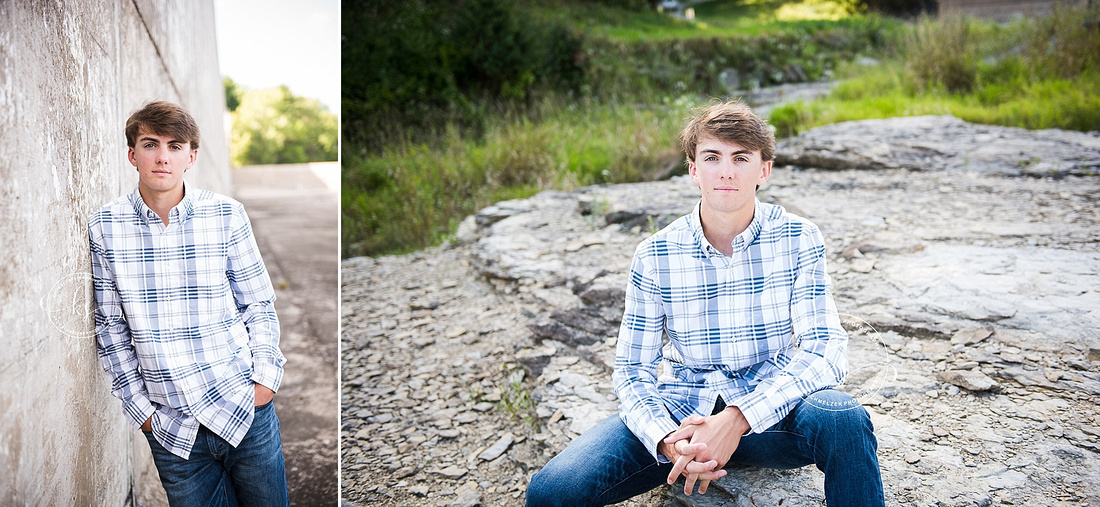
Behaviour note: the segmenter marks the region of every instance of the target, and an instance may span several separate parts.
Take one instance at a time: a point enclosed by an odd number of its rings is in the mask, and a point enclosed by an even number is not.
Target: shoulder
[[[808,219],[789,212],[781,206],[776,204],[760,203],[760,210],[763,221],[761,233],[762,239],[782,237],[821,237],[818,227]]]
[[[102,227],[103,223],[116,222],[133,219],[137,217],[137,213],[130,201],[129,195],[122,195],[99,208],[92,213],[89,218],[89,229],[97,229]]]
[[[207,190],[199,189],[194,189],[192,199],[194,210],[196,215],[212,216],[244,216],[244,206],[238,201],[230,197]]]
[[[635,252],[635,259],[643,259],[678,254],[697,247],[697,241],[693,233],[690,219],[692,215],[684,215],[677,219],[667,226],[647,238],[639,244]]]

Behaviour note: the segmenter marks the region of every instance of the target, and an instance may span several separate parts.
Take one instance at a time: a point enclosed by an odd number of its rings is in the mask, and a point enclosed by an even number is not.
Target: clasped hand
[[[709,417],[694,415],[685,418],[678,429],[667,436],[658,446],[658,451],[675,463],[667,481],[671,486],[681,474],[685,477],[684,493],[690,496],[698,483],[698,491],[701,495],[706,492],[710,482],[726,475],[724,467],[738,446],[742,435],[749,429],[748,423],[739,409],[729,406],[725,410]]]

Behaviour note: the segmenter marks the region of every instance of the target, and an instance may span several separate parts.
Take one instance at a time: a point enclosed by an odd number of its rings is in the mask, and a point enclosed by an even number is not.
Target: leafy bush
[[[442,125],[453,123],[478,132],[489,112],[495,112],[496,99],[521,105],[540,89],[569,89],[577,84],[583,72],[580,65],[581,36],[564,27],[522,15],[510,0],[468,0],[457,4],[442,0],[411,0],[407,2],[379,2],[368,0],[347,0],[343,6],[342,74],[343,120],[351,141],[360,148],[377,153],[385,144],[430,139],[443,133]]]
[[[860,11],[867,10],[897,16],[904,16],[908,17],[917,16],[923,14],[935,14],[937,10],[937,4],[936,0],[853,0],[856,10]]]
[[[623,41],[596,39],[589,41],[589,62],[586,89],[592,96],[602,99],[644,99],[654,96],[676,96],[688,93],[713,96],[727,95],[733,91],[785,83],[819,80],[838,64],[875,49],[883,44],[888,23],[877,18],[869,18],[858,22],[827,22],[798,25],[792,29],[754,36],[735,36]]]

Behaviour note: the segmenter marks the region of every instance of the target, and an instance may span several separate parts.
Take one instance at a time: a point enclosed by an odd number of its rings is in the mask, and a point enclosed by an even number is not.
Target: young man
[[[633,257],[613,379],[621,403],[620,414],[606,419],[575,440],[531,479],[527,492],[527,505],[603,505],[618,502],[685,476],[684,494],[705,493],[710,481],[725,476],[727,465],[750,465],[785,469],[814,464],[825,473],[825,495],[829,506],[884,505],[876,442],[868,412],[849,396],[833,389],[847,375],[846,337],[832,299],[822,237],[813,223],[755,199],[757,190],[771,175],[775,144],[771,129],[744,104],[727,102],[700,109],[682,131],[680,141],[688,160],[690,177],[702,192],[695,209],[641,243]],[[657,366],[664,360],[664,371],[658,379]]]
[[[101,208],[90,218],[89,233],[96,307],[95,320],[100,361],[112,382],[112,393],[121,399],[125,415],[146,437],[171,505],[288,505],[288,498],[278,421],[272,401],[282,379],[285,359],[278,347],[280,329],[273,305],[275,295],[242,205],[232,199],[185,185],[184,175],[197,161],[200,134],[193,118],[178,105],[154,101],[130,115],[125,128],[129,160],[139,173],[136,189]]]

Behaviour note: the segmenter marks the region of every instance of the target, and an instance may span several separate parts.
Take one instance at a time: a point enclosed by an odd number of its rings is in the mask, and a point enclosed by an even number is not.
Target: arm
[[[132,425],[144,428],[156,410],[148,396],[144,380],[140,372],[136,352],[123,309],[121,299],[106,251],[94,230],[90,226],[89,233],[93,287],[96,301],[95,310],[95,327],[97,339],[97,352],[101,365],[111,380],[112,394],[122,400],[123,410]]]
[[[757,385],[751,393],[738,399],[729,400],[729,406],[737,407],[744,416],[754,432],[761,432],[779,422],[794,406],[811,393],[840,384],[848,373],[847,334],[843,329],[832,297],[830,282],[826,269],[825,251],[820,232],[813,225],[807,225],[800,238],[794,265],[794,277],[789,305],[794,347],[787,349],[773,360],[778,368],[772,375]]]
[[[617,345],[617,353],[613,382],[621,402],[620,413],[626,425],[658,461],[658,443],[667,435],[676,430],[678,426],[669,414],[658,394],[656,368],[662,358],[662,335],[665,319],[655,272],[645,263],[643,251],[649,243],[643,243],[636,252],[632,263],[626,295],[624,316],[621,323]]]
[[[238,204],[234,216],[234,225],[228,247],[227,275],[236,305],[248,332],[248,344],[253,360],[252,381],[268,389],[273,393],[278,391],[282,378],[285,359],[278,346],[280,335],[278,318],[274,309],[275,294],[265,266],[260,256],[248,218],[242,206]],[[264,394],[261,389],[257,388],[257,395]]]

